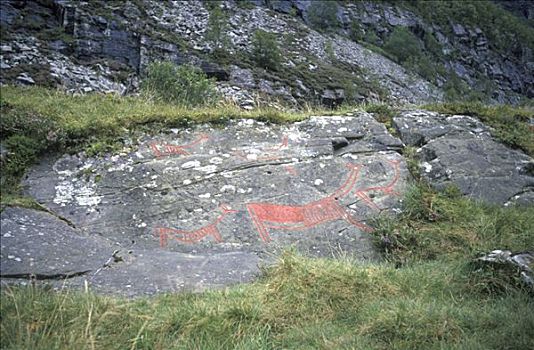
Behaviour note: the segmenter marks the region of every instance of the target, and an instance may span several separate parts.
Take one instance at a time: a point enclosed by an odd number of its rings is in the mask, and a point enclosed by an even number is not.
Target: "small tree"
[[[325,31],[339,26],[339,21],[337,17],[338,6],[336,1],[328,0],[316,0],[311,2],[308,12],[308,19],[312,27],[316,29],[321,31]]]
[[[336,60],[336,57],[335,52],[333,48],[333,44],[331,40],[327,40],[325,43],[324,48],[325,53],[330,61],[332,62]]]
[[[281,63],[281,54],[276,38],[274,34],[263,31],[264,30],[257,29],[254,33],[252,39],[252,52],[253,58],[257,63],[260,67],[272,70],[277,70]]]
[[[215,49],[223,49],[228,46],[228,42],[229,40],[226,32],[228,21],[228,17],[221,8],[219,2],[211,2],[209,7],[209,17],[208,28],[205,35],[206,40],[213,43]]]
[[[384,46],[384,50],[389,53],[393,55],[397,58],[398,62],[403,63],[409,60],[415,60],[422,55],[421,46],[417,37],[413,34],[407,29],[403,27],[396,27],[386,42]]]
[[[194,106],[207,105],[216,102],[218,97],[214,82],[206,77],[206,75],[199,69],[191,65],[184,65],[178,66],[169,61],[151,63],[146,71],[146,75],[141,84],[141,88],[143,92],[159,100],[186,106]]]

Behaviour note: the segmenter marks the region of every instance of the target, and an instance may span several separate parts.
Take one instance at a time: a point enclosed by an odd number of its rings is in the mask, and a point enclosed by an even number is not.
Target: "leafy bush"
[[[400,63],[404,63],[410,59],[416,58],[422,55],[421,46],[417,37],[413,34],[407,29],[402,27],[396,27],[384,45],[384,50],[395,56]]]
[[[337,13],[338,7],[336,1],[314,0],[311,4],[309,8],[308,14],[308,18],[311,25],[314,28],[321,31],[325,31],[339,26],[339,22],[337,17]]]
[[[281,54],[275,35],[259,29],[254,32],[252,40],[252,52],[253,58],[260,67],[272,70],[277,70],[281,63]]]
[[[426,51],[430,52],[430,53],[436,57],[442,57],[443,53],[441,44],[437,41],[433,34],[425,31],[424,36],[424,42]]]
[[[196,67],[189,65],[184,65],[178,66],[171,62],[167,61],[151,63],[147,70],[145,79],[142,81],[141,86],[142,91],[159,100],[169,103],[173,103],[185,106],[197,106],[213,104],[217,99],[217,93],[213,81],[207,78],[205,74]]]
[[[365,39],[364,38],[365,33],[363,29],[358,22],[352,20],[350,28],[350,33],[349,33],[351,40],[352,40],[356,42],[360,42]]]
[[[371,44],[376,45],[380,44],[380,39],[376,33],[372,29],[368,29],[364,35],[363,40],[366,42]]]

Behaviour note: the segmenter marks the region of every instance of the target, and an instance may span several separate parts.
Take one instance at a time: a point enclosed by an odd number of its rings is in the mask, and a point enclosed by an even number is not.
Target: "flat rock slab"
[[[1,277],[28,278],[34,276],[39,279],[49,279],[81,275],[101,267],[112,254],[113,250],[110,244],[100,237],[86,235],[70,226],[65,222],[50,214],[45,212],[21,208],[6,208],[0,215],[1,248],[0,252],[1,266]]]
[[[407,111],[394,118],[394,124],[400,134],[402,139],[407,145],[421,147],[416,151],[421,162],[421,175],[435,187],[441,190],[450,185],[458,187],[463,194],[475,199],[500,205],[515,203],[523,205],[534,205],[534,160],[520,151],[514,150],[498,142],[491,137],[489,128],[476,119],[468,116],[455,115],[449,116],[427,111]]]
[[[378,258],[371,241],[369,219],[384,211],[397,211],[409,175],[404,160],[396,151],[402,147],[402,142],[388,133],[385,127],[365,112],[348,116],[316,117],[287,126],[269,125],[251,120],[232,121],[220,129],[203,125],[190,129],[174,129],[156,136],[144,137],[118,155],[90,159],[82,154],[45,159],[28,174],[25,184],[28,194],[74,226],[64,225],[64,234],[75,229],[77,236],[97,237],[103,242],[104,262],[89,273],[91,283],[97,290],[133,295],[173,290],[198,290],[247,281],[257,276],[259,264],[269,263],[283,249],[292,246],[309,255],[325,257],[346,254],[362,260],[374,260]],[[10,274],[11,270],[2,266],[2,274]],[[81,277],[71,279],[75,285]],[[73,250],[80,246],[73,242]],[[10,229],[15,233],[17,225]]]

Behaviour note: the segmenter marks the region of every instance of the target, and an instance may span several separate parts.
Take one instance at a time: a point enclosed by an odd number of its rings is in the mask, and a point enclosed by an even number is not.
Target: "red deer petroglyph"
[[[218,229],[217,226],[224,218],[228,214],[237,212],[236,210],[232,210],[222,204],[219,208],[222,212],[211,224],[192,231],[161,227],[155,229],[156,236],[159,236],[160,244],[162,248],[166,246],[169,238],[171,238],[184,243],[196,243],[207,236],[212,236],[216,242],[222,242],[222,238]]]
[[[364,224],[354,219],[347,210],[337,201],[346,196],[354,187],[359,175],[361,165],[346,164],[351,169],[348,177],[342,185],[333,193],[327,197],[301,206],[280,205],[271,203],[250,203],[246,204],[247,210],[263,241],[267,242],[271,241],[268,229],[297,230],[301,230],[313,227],[326,222],[342,219],[355,226],[365,231],[371,231],[372,229]]]
[[[352,191],[359,176],[361,165],[346,164],[351,170],[347,179],[334,193],[320,200],[316,201],[300,206],[295,206],[281,205],[270,203],[250,203],[246,205],[249,214],[260,235],[261,239],[265,242],[271,241],[268,229],[295,230],[301,230],[313,227],[323,223],[342,219],[364,231],[371,232],[371,228],[353,218],[344,206],[339,203],[339,199],[345,197]],[[399,194],[394,191],[394,187],[398,181],[400,176],[399,166],[400,162],[397,160],[392,160],[388,163],[392,164],[395,172],[391,181],[386,186],[377,186],[360,189],[356,189],[355,195],[362,199],[366,205],[378,210],[382,210],[371,199],[366,192],[376,191],[380,191],[386,194]]]
[[[174,155],[187,155],[191,154],[186,150],[193,147],[208,140],[209,136],[205,134],[201,134],[197,139],[188,144],[182,145],[175,145],[166,143],[162,144],[158,144],[157,142],[151,142],[150,146],[155,156],[159,158],[160,157]]]

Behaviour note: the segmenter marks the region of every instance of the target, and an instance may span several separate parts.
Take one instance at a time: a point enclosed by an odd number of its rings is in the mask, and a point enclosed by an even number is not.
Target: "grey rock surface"
[[[494,250],[477,259],[479,261],[501,265],[507,265],[517,269],[523,282],[534,291],[534,273],[533,269],[534,265],[534,252],[512,252],[508,250]]]
[[[101,267],[112,253],[112,248],[110,244],[100,237],[83,234],[51,214],[44,212],[20,208],[7,208],[0,214],[1,250],[0,256],[2,277],[28,277],[33,274],[42,279],[83,274]]]
[[[396,151],[402,143],[391,135],[367,113],[356,113],[350,116],[317,117],[287,126],[271,125],[251,120],[231,121],[221,129],[204,125],[189,129],[176,129],[154,136],[145,135],[117,155],[91,159],[82,154],[43,159],[28,175],[24,182],[29,194],[57,215],[72,223],[75,229],[61,222],[61,227],[49,225],[58,237],[72,236],[73,255],[79,248],[78,237],[99,242],[93,250],[89,243],[84,250],[97,252],[93,265],[73,264],[73,270],[91,270],[84,275],[71,278],[70,283],[79,287],[86,278],[97,291],[129,295],[150,294],[162,291],[212,288],[250,280],[258,274],[258,264],[267,264],[284,249],[291,246],[310,256],[330,257],[345,254],[364,261],[379,260],[371,241],[369,219],[383,212],[399,212],[401,196],[409,176],[404,160]],[[15,208],[3,213],[2,225],[9,225],[10,235],[23,237],[26,224],[12,218]],[[2,238],[3,249],[36,250],[33,240],[16,242]],[[2,275],[33,273],[24,265],[14,271],[15,262],[2,266]],[[43,254],[33,264],[46,263],[48,254]],[[69,256],[70,240],[60,250]],[[48,214],[32,212],[53,220],[58,220]]]
[[[496,204],[532,204],[534,188],[534,160],[530,157],[519,151],[511,149],[493,139],[490,135],[490,129],[473,117],[456,115],[450,116],[424,111],[407,111],[394,118],[394,125],[399,132],[403,141],[409,146],[422,146],[416,151],[421,162],[421,175],[439,190],[451,185],[456,185],[462,193],[472,198]]]

